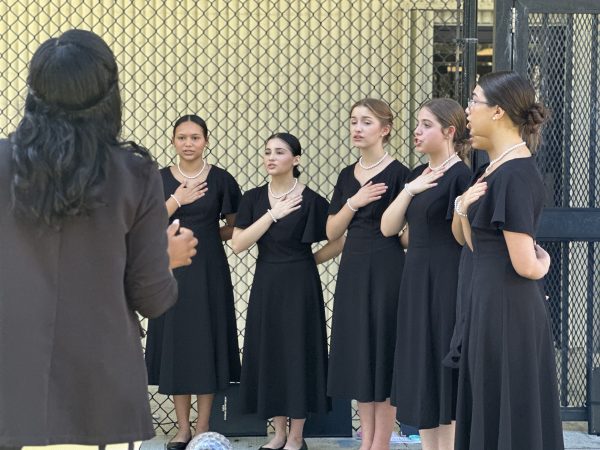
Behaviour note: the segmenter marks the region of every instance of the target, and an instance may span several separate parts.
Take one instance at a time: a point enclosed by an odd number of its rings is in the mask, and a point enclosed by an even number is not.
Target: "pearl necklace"
[[[271,196],[276,199],[279,199],[291,193],[296,187],[298,182],[298,178],[294,178],[294,183],[291,189],[281,194],[277,195],[274,194],[271,188],[271,182],[268,183],[268,189]]]
[[[527,144],[523,141],[519,143],[512,146],[507,149],[498,157],[490,162],[488,166],[485,170],[485,174],[489,173],[493,165],[504,158],[507,154],[516,149]]]
[[[432,167],[431,165],[431,161],[428,162],[428,166],[431,171],[435,172],[439,171],[445,167],[451,160],[458,156],[455,152],[453,155],[452,155],[436,167]]]
[[[359,159],[359,164],[362,169],[366,170],[370,170],[376,167],[383,162],[388,155],[388,152],[385,152],[381,159],[376,162],[373,164],[367,166],[363,164],[362,159],[363,161],[363,159],[362,155]]]
[[[206,167],[206,161],[203,161],[204,164],[203,164],[202,168],[197,174],[190,176],[187,175],[181,170],[179,160],[176,165],[177,169],[181,175],[182,176],[187,179],[194,179],[199,177],[204,171]]]

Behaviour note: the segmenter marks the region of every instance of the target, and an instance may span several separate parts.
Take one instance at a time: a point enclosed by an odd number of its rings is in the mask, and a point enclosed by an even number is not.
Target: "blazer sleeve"
[[[146,317],[153,318],[162,314],[174,304],[177,298],[177,284],[169,268],[169,259],[167,251],[167,240],[166,229],[168,222],[167,212],[165,206],[161,177],[154,165],[148,165],[145,187],[138,206],[133,223],[126,236],[127,258],[124,282],[127,300],[131,308]]]

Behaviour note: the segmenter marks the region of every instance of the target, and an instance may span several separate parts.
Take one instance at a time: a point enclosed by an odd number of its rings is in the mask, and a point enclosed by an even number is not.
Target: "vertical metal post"
[[[564,140],[562,191],[562,208],[570,208],[571,173],[571,140],[572,128],[573,62],[573,16],[569,14],[565,31],[565,46],[566,50],[565,61],[565,76],[563,122]],[[561,362],[561,391],[563,404],[568,406],[569,376],[569,359],[570,341],[569,306],[570,244],[569,240],[561,243],[562,252],[561,259],[561,286],[562,290],[561,301],[561,327],[562,345],[561,351],[562,355]]]
[[[477,45],[478,41],[477,34],[477,0],[465,0],[463,12],[463,34],[462,38],[464,47],[463,52],[463,83],[461,95],[461,104],[466,107],[471,91],[476,81]]]
[[[462,35],[463,47],[463,70],[461,96],[460,101],[462,106],[466,108],[472,89],[476,83],[477,73],[477,45],[478,41],[477,34],[477,0],[464,0],[463,13],[463,31]],[[475,170],[481,163],[481,156],[479,151],[474,151],[472,158],[472,166]]]
[[[587,388],[586,397],[587,401],[588,429],[590,435],[594,430],[590,419],[592,400],[598,400],[591,398],[592,387],[593,361],[593,356],[595,349],[594,336],[594,332],[596,321],[594,317],[594,286],[595,272],[594,255],[595,245],[592,241],[587,243],[587,264],[588,268],[587,287],[587,352],[586,356],[587,376]],[[597,168],[596,164],[597,144],[597,124],[598,118],[597,101],[592,101],[591,105],[589,127],[589,200],[588,206],[592,208],[596,207],[596,172]],[[597,78],[598,70],[598,46],[594,44],[598,42],[598,28],[599,22],[598,15],[593,16],[592,36],[591,43],[592,41],[590,98],[594,100],[598,98]]]
[[[513,0],[495,0],[495,16],[493,44],[493,67],[494,71],[508,70],[512,70],[514,53],[513,38],[514,31],[512,26],[513,22],[513,15],[514,5]]]

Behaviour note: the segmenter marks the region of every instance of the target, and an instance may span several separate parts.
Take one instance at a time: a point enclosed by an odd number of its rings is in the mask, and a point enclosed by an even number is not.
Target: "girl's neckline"
[[[169,166],[168,171],[172,178],[176,181],[182,185],[183,181],[181,181],[176,177],[174,173],[174,168],[177,166]],[[202,182],[206,182],[208,179],[213,170],[212,170],[214,166],[213,164],[209,164],[207,168],[207,171],[206,176]],[[187,179],[184,181],[188,181],[193,183],[198,181],[201,179]]]
[[[270,208],[272,209],[274,206],[275,205],[271,203],[271,200],[269,196],[268,181],[263,187],[264,192],[265,190],[267,202],[268,203]],[[307,188],[308,190],[308,186],[304,184],[302,184],[301,189],[299,193],[299,195],[302,195]],[[303,204],[304,202],[300,203]]]
[[[484,180],[488,179],[501,169],[506,165],[509,164],[514,161],[520,161],[522,160],[527,161],[531,161],[533,157],[535,156],[531,155],[530,156],[518,157],[510,159],[505,161],[501,164],[497,166],[496,167],[492,172],[486,175],[484,171],[482,176],[479,178]]]
[[[390,166],[396,162],[399,162],[395,159],[392,159],[381,171],[375,174],[364,182],[365,183],[361,183],[356,176],[355,172],[356,166],[358,163],[358,161],[354,163],[351,167],[352,167],[352,175],[355,181],[362,187],[379,175],[386,171]]]

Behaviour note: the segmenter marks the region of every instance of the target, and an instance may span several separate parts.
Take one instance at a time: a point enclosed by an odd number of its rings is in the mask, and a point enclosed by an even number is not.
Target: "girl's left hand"
[[[538,260],[543,266],[545,270],[544,274],[546,274],[548,271],[551,263],[551,259],[549,254],[540,246],[536,243],[535,242],[534,247],[536,257]]]

